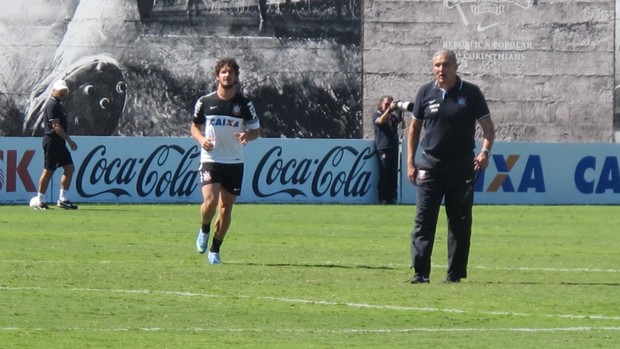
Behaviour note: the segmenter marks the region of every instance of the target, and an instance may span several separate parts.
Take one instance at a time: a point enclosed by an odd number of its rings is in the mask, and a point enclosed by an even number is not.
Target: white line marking
[[[602,314],[590,315],[560,314],[535,314],[504,311],[467,311],[459,309],[452,309],[428,307],[419,307],[388,305],[377,305],[361,303],[343,302],[338,302],[323,300],[313,300],[293,298],[251,296],[235,295],[235,299],[241,298],[245,299],[264,300],[279,302],[334,306],[345,306],[353,308],[406,311],[449,313],[473,313],[488,316],[534,317],[537,316],[553,318],[599,320],[611,320],[620,321],[620,316],[600,315]],[[183,297],[227,298],[231,298],[230,297],[198,292],[178,291],[161,291],[144,289],[138,290],[132,290],[81,288],[56,289],[36,287],[16,287],[0,286],[0,291],[22,291],[26,290],[41,291],[60,291],[87,292],[102,292],[153,295],[169,295]]]
[[[278,328],[270,329],[248,328],[160,328],[162,327],[148,328],[141,327],[135,328],[80,328],[76,327],[66,328],[31,328],[5,327],[0,329],[0,332],[35,331],[65,331],[88,332],[129,332],[133,331],[144,332],[200,332],[233,333],[251,332],[260,333],[310,333],[333,334],[364,333],[385,333],[389,334],[396,333],[435,332],[439,333],[456,332],[527,332],[531,333],[540,332],[579,332],[602,331],[620,331],[620,327],[571,327],[549,328],[441,328],[416,328],[394,329],[351,329],[331,330],[309,329],[286,329]]]

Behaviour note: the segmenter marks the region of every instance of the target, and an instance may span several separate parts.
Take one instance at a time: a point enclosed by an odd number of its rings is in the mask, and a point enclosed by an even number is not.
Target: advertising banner
[[[378,202],[377,191],[378,171],[373,142],[368,140],[322,139],[283,139],[263,138],[251,142],[244,148],[245,166],[243,187],[238,202],[257,203],[309,203],[374,204]],[[498,142],[493,148],[488,169],[479,174],[475,187],[475,202],[481,204],[620,204],[620,144],[585,144]],[[118,137],[74,136],[79,149],[71,153],[76,164],[70,192],[72,200],[79,203],[198,203],[202,200],[197,170],[199,166],[199,149],[195,141],[188,137]],[[41,137],[0,137],[0,204],[26,204],[36,194],[43,164]],[[407,178],[406,154],[403,153],[399,204],[415,204],[416,188]],[[47,191],[48,203],[57,200],[62,169],[57,169]]]
[[[253,141],[244,148],[245,168],[242,193],[237,202],[304,203],[375,203],[377,199],[376,187],[377,173],[373,142],[366,140],[353,140],[269,139],[265,138]],[[198,175],[199,159],[199,149],[197,143],[189,137],[86,137],[74,136],[79,149],[71,153],[76,167],[71,188],[71,199],[76,202],[127,203],[199,203],[202,199]],[[41,138],[26,137],[22,138],[4,137],[0,139],[0,203],[26,203],[36,194],[43,164]],[[61,169],[57,169],[47,191],[48,203],[57,200]]]
[[[620,144],[591,144],[496,142],[490,155],[489,167],[479,175],[474,188],[476,204],[620,204]],[[402,167],[406,170],[401,172],[401,203],[415,204],[415,188],[407,178],[406,169],[406,154],[402,158]]]

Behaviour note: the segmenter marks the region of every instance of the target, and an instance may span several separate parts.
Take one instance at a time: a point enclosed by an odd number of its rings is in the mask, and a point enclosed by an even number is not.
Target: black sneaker
[[[426,283],[430,283],[430,279],[428,277],[424,277],[416,274],[413,277],[410,281],[411,284],[417,284]]]
[[[40,202],[33,206],[32,207],[36,210],[45,210],[49,209],[49,206],[44,202]]]
[[[78,209],[78,206],[74,204],[70,201],[68,200],[64,201],[58,200],[57,205],[59,207],[65,209],[73,210]]]
[[[447,283],[459,283],[461,282],[461,278],[452,277],[448,277],[442,282]]]

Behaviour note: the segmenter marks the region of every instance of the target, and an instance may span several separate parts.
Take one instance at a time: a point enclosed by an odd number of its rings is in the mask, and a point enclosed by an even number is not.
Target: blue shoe
[[[221,258],[219,253],[209,251],[208,256],[209,263],[213,265],[222,263]]]
[[[207,250],[209,237],[209,233],[205,234],[202,231],[202,229],[200,229],[196,238],[196,244],[197,252],[201,254],[204,254]]]

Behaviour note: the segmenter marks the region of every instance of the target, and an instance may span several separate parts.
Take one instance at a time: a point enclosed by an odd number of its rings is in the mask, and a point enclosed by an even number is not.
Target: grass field
[[[620,215],[616,206],[475,206],[474,211],[474,232],[468,279],[459,284],[443,284],[446,260],[446,238],[443,212],[435,248],[430,285],[412,285],[406,282],[411,277],[409,239],[415,206],[263,205],[236,205],[233,224],[222,249],[223,265],[209,266],[204,255],[196,254],[194,239],[199,226],[198,205],[82,205],[78,211],[35,211],[25,206],[0,206],[0,348],[501,348],[620,348]]]

